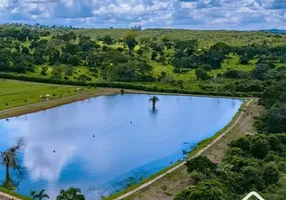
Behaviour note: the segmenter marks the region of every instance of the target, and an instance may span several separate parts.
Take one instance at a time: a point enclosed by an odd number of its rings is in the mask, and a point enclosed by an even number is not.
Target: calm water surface
[[[108,195],[155,173],[182,158],[182,149],[188,149],[199,141],[211,136],[230,122],[242,103],[242,101],[237,99],[158,95],[160,100],[157,105],[157,111],[153,113],[149,101],[150,95],[129,94],[98,97],[48,110],[13,118],[8,121],[0,119],[0,151],[8,148],[18,136],[23,136],[28,141],[23,154],[23,163],[27,170],[26,177],[19,185],[18,191],[23,194],[28,195],[31,190],[46,189],[51,198],[54,200],[60,189],[65,189],[71,186],[79,187],[89,200],[100,199],[100,195]],[[1,165],[0,170],[0,179],[4,179],[5,171]]]

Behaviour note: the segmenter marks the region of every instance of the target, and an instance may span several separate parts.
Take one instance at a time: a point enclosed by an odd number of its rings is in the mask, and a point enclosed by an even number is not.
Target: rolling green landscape
[[[247,97],[258,100],[256,105],[263,108],[263,112],[251,119],[256,122],[248,126],[254,127],[256,134],[249,133],[237,140],[231,141],[227,151],[219,163],[214,163],[204,156],[200,156],[187,162],[186,166],[188,177],[194,181],[189,185],[185,185],[185,189],[169,195],[176,200],[218,200],[241,199],[249,192],[254,190],[263,194],[266,199],[280,200],[285,199],[286,149],[286,35],[259,31],[209,31],[165,29],[103,29],[43,28],[39,26],[15,25],[0,25],[0,111],[16,107],[99,91],[101,87],[122,89],[122,95],[125,89],[132,89],[153,92],[159,92],[183,94],[192,94],[237,97]],[[70,192],[80,195],[80,191],[74,188]],[[5,182],[4,187],[13,189],[9,183]],[[68,194],[61,190],[62,200]],[[7,164],[7,159],[2,159],[4,164]],[[165,192],[169,186],[161,189]],[[77,199],[85,199],[81,196]]]
[[[120,29],[83,29],[69,30],[47,29],[13,26],[13,25],[1,27],[1,76],[6,78],[55,83],[120,87],[153,91],[207,94],[230,96],[256,96],[261,95],[268,79],[273,79],[276,71],[285,71],[283,53],[286,36],[282,35],[255,31],[251,32],[227,31],[201,31],[157,29],[136,30]],[[260,71],[269,70],[265,77],[261,77]]]

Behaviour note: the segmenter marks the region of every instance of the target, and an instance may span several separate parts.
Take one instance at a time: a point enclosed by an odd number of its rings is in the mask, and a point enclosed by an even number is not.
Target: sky
[[[38,23],[48,25],[63,25],[90,28],[107,28],[111,27],[118,28],[129,28],[135,25],[140,25],[144,28],[172,28],[195,29],[204,29],[251,30],[269,29],[273,28],[286,29],[286,0],[160,0],[65,0],[0,0],[0,23],[21,23],[34,24]]]

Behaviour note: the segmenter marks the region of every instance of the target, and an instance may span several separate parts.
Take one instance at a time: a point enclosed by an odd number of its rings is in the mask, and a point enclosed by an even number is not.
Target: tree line
[[[61,79],[85,82],[91,82],[95,79],[99,79],[107,82],[142,82],[152,84],[165,85],[172,88],[178,88],[182,89],[187,88],[187,80],[181,79],[176,79],[175,76],[184,74],[195,69],[196,83],[201,91],[213,91],[220,92],[224,91],[249,93],[254,92],[263,92],[266,87],[273,84],[273,80],[278,81],[285,77],[285,58],[284,54],[286,47],[282,45],[278,46],[257,45],[239,46],[230,46],[221,42],[216,43],[207,47],[202,46],[200,39],[184,40],[177,38],[170,38],[163,35],[151,37],[138,37],[138,31],[130,30],[121,38],[113,37],[110,35],[105,35],[97,38],[93,38],[86,34],[82,34],[72,31],[65,31],[62,33],[53,32],[53,30],[8,27],[0,29],[0,72],[13,73],[35,73],[39,69],[38,76],[49,77],[52,79]],[[212,75],[212,70],[221,69],[223,63],[228,62],[230,53],[239,57],[239,63],[248,67],[253,59],[257,59],[254,69],[250,69],[246,71],[238,70],[232,66],[225,72]],[[161,71],[159,75],[154,75],[154,66],[157,63],[164,66],[173,66],[172,74],[166,70]],[[84,74],[78,74],[77,67],[86,67],[88,72]]]

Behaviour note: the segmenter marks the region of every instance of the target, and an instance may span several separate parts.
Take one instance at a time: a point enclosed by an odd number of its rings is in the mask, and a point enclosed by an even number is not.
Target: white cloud
[[[230,29],[249,29],[250,24],[260,29],[265,28],[276,28],[274,27],[286,28],[285,21],[285,14],[286,8],[284,1],[278,0],[198,0],[124,0],[24,0],[0,0],[0,12],[1,22],[20,22],[34,23],[38,22],[48,24],[52,24],[56,23],[61,24],[88,27],[129,27],[135,24],[140,24],[144,27],[169,27],[198,28],[202,29],[206,28],[217,29],[225,28]]]

